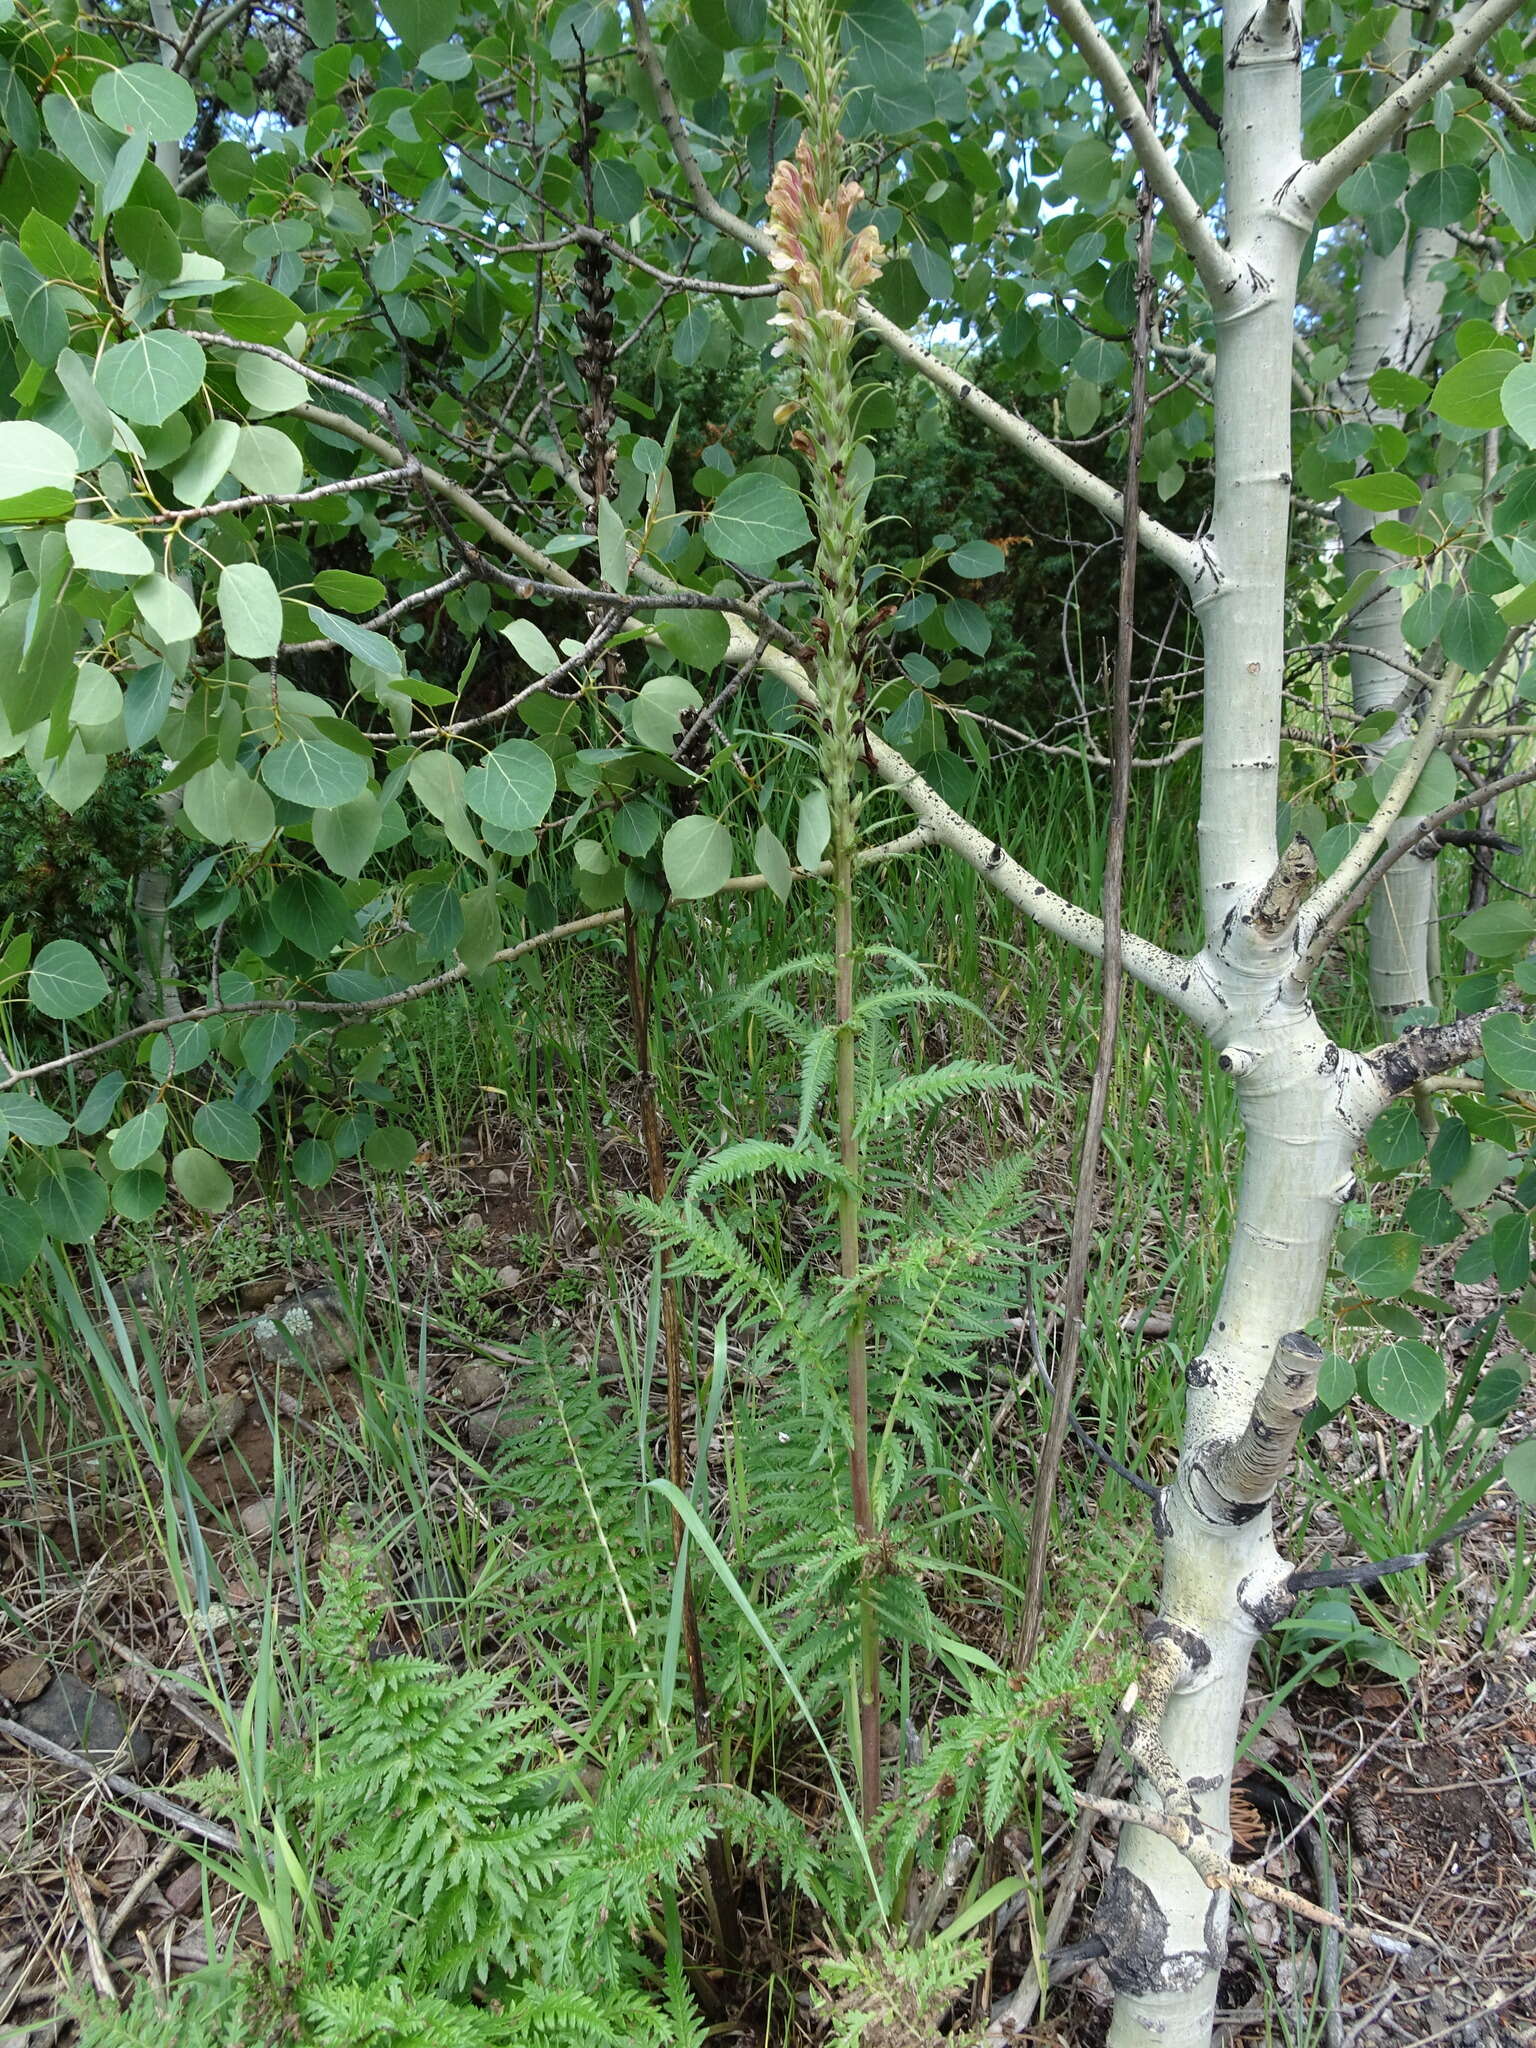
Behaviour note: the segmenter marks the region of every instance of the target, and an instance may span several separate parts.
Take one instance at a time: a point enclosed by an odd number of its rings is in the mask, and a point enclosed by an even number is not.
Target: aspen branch
[[[1380,151],[1415,113],[1428,103],[1443,85],[1466,74],[1478,53],[1497,30],[1518,13],[1522,0],[1481,0],[1446,40],[1413,74],[1396,85],[1347,137],[1324,155],[1306,165],[1291,186],[1290,197],[1314,218],[1343,181]]]
[[[178,526],[195,519],[209,518],[256,509],[283,509],[319,501],[358,490],[384,490],[411,480],[415,473],[412,466],[399,466],[351,478],[334,481],[295,493],[253,493],[232,499],[154,513],[135,523],[150,527]]]
[[[670,292],[693,292],[699,295],[748,299],[776,296],[780,288],[776,281],[753,283],[715,280],[663,270],[626,247],[607,231],[575,224],[564,234],[541,241],[491,245],[497,253],[526,255],[555,253],[568,246],[582,245],[600,248],[615,260],[663,285]]]
[[[1465,81],[1491,105],[1503,113],[1519,128],[1528,132],[1536,131],[1536,114],[1527,109],[1504,84],[1479,65],[1474,64],[1464,73]]]
[[[1110,1819],[1141,1827],[1169,1841],[1179,1849],[1211,1890],[1224,1889],[1252,1896],[1373,1947],[1382,1945],[1371,1931],[1353,1928],[1340,1916],[1254,1870],[1244,1868],[1223,1855],[1200,1825],[1124,1801],[1083,1794],[1078,1803]]]
[[[1306,909],[1304,934],[1306,947],[1296,973],[1303,979],[1313,971],[1323,954],[1315,949],[1316,935],[1327,929],[1332,915],[1370,868],[1408,801],[1443,732],[1447,705],[1461,671],[1452,666],[1435,684],[1423,718],[1404,759],[1387,792],[1361,836],[1330,877],[1317,888]]]
[[[1399,1037],[1364,1056],[1392,1096],[1401,1096],[1422,1082],[1481,1056],[1483,1026],[1492,1016],[1526,1013],[1520,1005],[1504,1005],[1455,1019],[1448,1024],[1412,1027]]]
[[[1121,492],[1069,456],[1050,439],[958,371],[940,360],[862,297],[856,305],[860,325],[883,344],[897,360],[926,379],[1050,477],[1118,525],[1124,520]],[[696,211],[717,230],[767,258],[769,237],[724,206],[712,193],[695,156],[649,28],[643,0],[627,0],[637,56],[656,99],[659,115]],[[1192,588],[1215,585],[1211,553],[1143,512],[1137,521],[1141,545]]]
[[[1310,941],[1309,952],[1316,950],[1319,958],[1328,945],[1333,943],[1358,910],[1363,906],[1388,870],[1401,859],[1416,851],[1425,839],[1469,809],[1536,781],[1536,766],[1484,784],[1458,797],[1454,802],[1420,820],[1414,831],[1387,850],[1353,887]]]
[[[1052,891],[944,801],[902,755],[872,733],[865,734],[867,763],[905,802],[929,832],[932,841],[953,851],[1033,922],[1093,958],[1103,957],[1102,919]],[[1213,1030],[1221,1014],[1217,1000],[1189,962],[1128,931],[1121,940],[1125,968],[1139,983],[1164,997],[1203,1031]],[[763,666],[785,683],[809,710],[817,707],[814,689],[800,664],[781,650],[769,648],[761,656]],[[756,649],[748,633],[734,626],[725,659],[745,663]]]
[[[346,1000],[279,997],[230,1004],[210,1003],[146,1021],[99,1041],[29,1067],[15,1069],[0,1053],[0,1094],[30,1081],[66,1070],[176,1024],[274,1013],[338,1017],[372,1015],[393,1009],[469,978],[471,970],[461,962],[437,975],[378,996]],[[586,915],[532,935],[492,954],[486,966],[509,964],[550,944],[621,924],[625,913],[622,907]],[[922,824],[893,839],[857,850],[855,859],[866,865],[904,856],[933,842],[934,834]],[[755,873],[726,880],[718,894],[750,894],[771,886],[767,875]],[[830,860],[808,868],[792,868],[795,879],[824,879],[832,873]],[[680,907],[681,898],[667,907]]]
[[[1164,213],[1193,262],[1213,303],[1230,290],[1239,269],[1220,241],[1159,138],[1146,105],[1112,47],[1080,0],[1051,0],[1056,19],[1101,86]]]
[[[1050,890],[945,802],[896,750],[871,734],[866,736],[867,757],[876,772],[902,797],[934,841],[955,852],[1037,924],[1095,958],[1102,956],[1102,920]],[[1190,963],[1129,932],[1122,943],[1126,970],[1145,986],[1165,997],[1204,1032],[1214,1029],[1222,1013],[1218,998]],[[470,493],[426,465],[417,466],[422,481],[456,507],[500,547],[563,594],[581,599],[586,586],[518,535]],[[786,683],[809,709],[817,709],[816,694],[801,664],[781,645],[762,650],[746,622],[747,606],[724,614],[731,635],[725,659],[737,665],[756,659]],[[396,452],[388,441],[347,416],[304,405],[294,413],[385,454]],[[654,589],[675,593],[678,587],[641,558],[631,566]],[[776,621],[767,622],[775,633],[786,638]]]

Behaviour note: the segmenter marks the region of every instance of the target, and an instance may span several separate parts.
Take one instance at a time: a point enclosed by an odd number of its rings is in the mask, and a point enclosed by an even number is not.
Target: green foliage
[[[114,758],[99,788],[74,811],[64,810],[45,794],[28,764],[11,761],[0,764],[0,920],[30,935],[35,953],[52,939],[65,937],[111,950],[120,941],[131,912],[133,876],[158,858],[166,832],[151,793],[159,779],[155,763],[142,755]]]
[[[711,1305],[748,1347],[748,1368],[762,1390],[747,1423],[746,1462],[762,1567],[785,1578],[774,1603],[783,1655],[813,1701],[839,1680],[856,1631],[859,1589],[872,1578],[882,1634],[933,1652],[944,1642],[925,1593],[930,1560],[921,1521],[919,1472],[948,1461],[948,1410],[972,1381],[978,1356],[999,1337],[1020,1284],[1027,1154],[914,1188],[909,1161],[932,1147],[941,1158],[953,1104],[1026,1093],[1030,1079],[1009,1066],[961,1060],[904,1074],[903,1030],[919,1041],[923,1014],[945,1002],[945,993],[893,958],[854,1009],[856,1101],[868,1148],[861,1164],[861,1261],[855,1284],[837,1277],[834,1198],[843,1174],[824,1136],[824,1101],[832,1085],[829,1027],[786,996],[793,977],[814,990],[825,963],[799,958],[744,995],[737,1004],[797,1048],[801,1123],[792,1143],[749,1138],[710,1156],[689,1178],[679,1202],[632,1204],[682,1276],[705,1283]],[[881,1532],[877,1556],[867,1556],[843,1494],[849,1423],[845,1383],[847,1321],[857,1312],[868,1334],[873,1493]],[[794,1256],[786,1271],[773,1246],[775,1202],[803,1188]],[[826,1496],[838,1488],[839,1520],[829,1523]]]
[[[501,1676],[378,1651],[378,1594],[360,1553],[346,1550],[326,1568],[325,1597],[309,1635],[318,1691],[294,1708],[302,1724],[268,1767],[273,1819],[329,1893],[324,1929],[311,1925],[293,1967],[280,1977],[256,1965],[215,1964],[180,1986],[169,2014],[147,1986],[126,2015],[92,2011],[83,2024],[91,2048],[157,2048],[161,2042],[225,2048],[298,2040],[318,2048],[370,2048],[382,2042],[592,2048],[642,2041],[671,2048],[679,2020],[697,2025],[679,1982],[659,1982],[637,1939],[698,1853],[708,1822],[680,1768],[621,1750],[593,1796],[537,1733],[541,1717],[504,1706]],[[212,1804],[219,1782],[208,1780],[201,1793]],[[231,1785],[226,1796],[239,1815],[241,1793]]]

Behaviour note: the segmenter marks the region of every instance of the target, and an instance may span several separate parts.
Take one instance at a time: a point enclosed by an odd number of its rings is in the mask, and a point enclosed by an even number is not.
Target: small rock
[[[482,1233],[486,1227],[485,1217],[478,1212],[470,1212],[460,1219],[458,1227],[462,1232],[471,1235]]]
[[[359,1348],[340,1297],[333,1288],[322,1286],[301,1290],[291,1301],[274,1304],[269,1313],[258,1318],[250,1327],[258,1353],[270,1361],[291,1363],[296,1357],[323,1370],[335,1370],[352,1362]]]
[[[468,1358],[457,1362],[450,1379],[448,1392],[457,1406],[474,1409],[501,1403],[506,1399],[508,1385],[505,1375],[491,1362],[476,1358]]]
[[[496,1277],[497,1286],[505,1291],[512,1291],[521,1284],[523,1277],[522,1270],[517,1266],[509,1264],[498,1270]]]
[[[510,1185],[510,1175],[505,1169],[499,1167],[491,1169],[487,1177],[488,1185],[492,1187],[506,1187]]]
[[[242,1510],[239,1518],[242,1529],[253,1541],[266,1541],[271,1539],[277,1515],[276,1501],[273,1497],[265,1496],[251,1502]]]
[[[263,1310],[281,1297],[291,1284],[288,1275],[277,1274],[241,1284],[237,1290],[237,1298],[241,1307],[252,1312]]]
[[[16,1659],[0,1670],[0,1694],[14,1705],[21,1705],[33,1701],[45,1690],[52,1680],[52,1673],[46,1661],[41,1656],[27,1655]]]
[[[245,1421],[248,1412],[245,1397],[233,1390],[226,1390],[205,1401],[192,1400],[183,1402],[177,1411],[176,1424],[178,1441],[184,1451],[214,1449],[229,1441]]]
[[[524,1413],[508,1409],[510,1387],[506,1376],[487,1360],[469,1359],[459,1362],[451,1377],[449,1391],[454,1405],[467,1412],[456,1418],[457,1431],[468,1448],[481,1454],[520,1435],[534,1426],[533,1419]]]
[[[24,1708],[17,1718],[34,1732],[97,1763],[124,1769],[142,1769],[148,1762],[153,1748],[149,1736],[139,1729],[130,1734],[118,1707],[105,1695],[67,1672],[61,1672],[34,1702]],[[127,1744],[126,1762],[119,1756]]]

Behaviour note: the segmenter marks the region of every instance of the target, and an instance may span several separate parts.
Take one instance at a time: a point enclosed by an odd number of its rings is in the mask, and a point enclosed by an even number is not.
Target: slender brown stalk
[[[1102,1142],[1115,1057],[1124,981],[1122,947],[1123,879],[1132,750],[1129,709],[1139,526],[1139,480],[1147,407],[1147,371],[1154,321],[1155,291],[1151,270],[1154,195],[1144,175],[1138,193],[1136,308],[1132,348],[1132,382],[1124,501],[1126,510],[1111,698],[1111,798],[1103,886],[1102,1015],[1076,1182],[1067,1274],[1061,1306],[1062,1335],[1049,1421],[1036,1472],[1024,1603],[1015,1648],[1015,1663],[1022,1668],[1033,1655],[1043,1616],[1045,1574],[1062,1453],[1072,1419],[1089,1259],[1092,1253]],[[1137,69],[1151,119],[1163,30],[1160,0],[1149,0],[1147,44]]]
[[[845,1339],[850,1430],[850,1481],[855,1529],[865,1549],[866,1561],[859,1588],[859,1678],[860,1778],[862,1815],[867,1825],[878,1807],[880,1794],[880,1666],[878,1626],[871,1573],[877,1531],[870,1487],[868,1358],[864,1306],[855,1296],[862,1258],[858,1185],[860,1154],[855,1125],[857,1091],[854,1036],[853,849],[851,841],[836,846],[832,865],[835,902],[835,1014],[840,1033],[837,1046],[836,1085],[839,1157],[846,1177],[838,1198],[841,1275],[853,1298],[850,1307]]]
[[[774,324],[785,331],[776,351],[795,361],[797,392],[775,414],[782,421],[803,418],[790,443],[806,459],[817,538],[814,578],[820,597],[812,675],[820,714],[820,754],[829,814],[835,925],[836,1114],[843,1181],[838,1194],[840,1269],[847,1306],[845,1345],[852,1510],[862,1558],[856,1598],[859,1644],[857,1668],[861,1812],[867,1824],[880,1805],[880,1643],[875,1588],[880,1567],[870,1475],[867,1309],[859,1290],[861,1247],[855,1010],[854,882],[861,800],[857,785],[865,750],[859,635],[861,618],[860,561],[867,537],[866,500],[856,474],[861,442],[855,415],[852,351],[858,290],[878,276],[883,255],[873,226],[853,231],[850,218],[865,197],[859,184],[842,176],[840,66],[835,23],[825,0],[791,0],[787,12],[792,44],[804,72],[806,128],[793,157],[776,165],[769,193],[770,256],[782,284]]]
[[[642,968],[636,916],[626,907],[624,926],[626,970],[632,1035],[640,1097],[639,1115],[650,1196],[659,1203],[668,1198],[669,1182],[652,1053],[651,1004],[656,953],[663,918],[655,919],[649,957]],[[683,1335],[675,1280],[667,1269],[667,1254],[659,1250],[661,1339],[665,1380],[668,1479],[680,1494],[687,1494],[689,1481],[684,1446],[685,1373]],[[721,1767],[721,1752],[711,1723],[710,1700],[689,1561],[683,1553],[684,1525],[675,1508],[672,1513],[673,1554],[681,1574],[681,1626],[697,1742],[705,1767]],[[721,1835],[711,1835],[705,1846],[709,1908],[721,1957],[730,1965],[741,1955],[741,1937],[729,1851]]]

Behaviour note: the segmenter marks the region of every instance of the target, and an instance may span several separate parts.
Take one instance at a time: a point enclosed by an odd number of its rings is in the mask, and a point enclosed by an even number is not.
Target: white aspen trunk
[[[1161,1745],[1217,1848],[1230,1849],[1229,1788],[1253,1642],[1287,1605],[1287,1567],[1274,1547],[1269,1504],[1234,1503],[1222,1489],[1219,1450],[1242,1439],[1281,1339],[1317,1314],[1340,1205],[1352,1183],[1351,1155],[1389,1092],[1363,1058],[1335,1047],[1288,974],[1295,956],[1296,902],[1274,929],[1254,915],[1278,861],[1276,835],[1291,458],[1290,385],[1297,275],[1311,220],[1289,196],[1300,159],[1300,25],[1287,4],[1229,10],[1225,23],[1228,234],[1241,277],[1216,314],[1216,475],[1211,574],[1195,592],[1206,648],[1206,714],[1200,843],[1207,945],[1199,968],[1226,1015],[1213,1035],[1235,1080],[1246,1141],[1235,1240],[1211,1331],[1201,1355],[1187,1368],[1188,1406],[1179,1473],[1163,1499],[1164,1580],[1156,1631],[1185,1653],[1161,1725]],[[1114,2047],[1204,2048],[1211,2035],[1229,1915],[1229,1894],[1211,1890],[1179,1849],[1147,1830],[1127,1826],[1096,1923],[1110,1948],[1104,1964],[1117,1994],[1110,2039]],[[1137,1800],[1159,1806],[1158,1790],[1142,1783]]]
[[[1439,266],[1454,254],[1454,243],[1444,231],[1432,230],[1404,238],[1386,255],[1368,248],[1363,256],[1351,361],[1332,394],[1342,418],[1398,425],[1401,413],[1373,399],[1367,386],[1374,371],[1386,365],[1410,373],[1421,372],[1437,335],[1444,292]],[[1367,913],[1369,985],[1373,1004],[1385,1018],[1434,1002],[1433,940],[1438,904],[1438,875],[1435,861],[1409,856],[1390,871],[1372,899]],[[1369,535],[1379,516],[1341,499],[1338,513],[1347,585],[1368,572],[1380,578],[1347,621],[1346,636],[1361,650],[1349,656],[1353,708],[1359,718],[1399,702],[1404,692],[1403,590],[1384,579],[1403,559],[1373,544]],[[1396,17],[1376,58],[1385,78],[1404,74],[1411,43],[1410,24],[1405,12]],[[1413,730],[1409,705],[1401,706],[1389,731],[1361,747],[1366,773]],[[1394,824],[1387,844],[1396,845],[1414,829],[1412,819]]]

